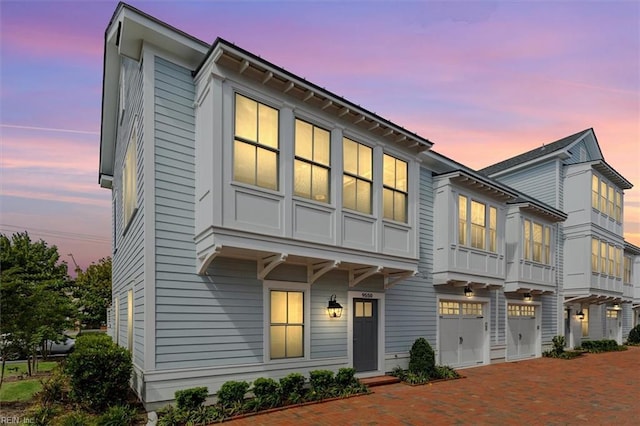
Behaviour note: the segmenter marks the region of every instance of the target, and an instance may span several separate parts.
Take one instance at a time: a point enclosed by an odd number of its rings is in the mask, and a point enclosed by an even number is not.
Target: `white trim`
[[[311,287],[309,283],[294,282],[267,280],[263,280],[263,363],[266,365],[289,364],[293,364],[299,361],[304,361],[311,360],[310,354],[311,352]],[[270,319],[271,309],[269,292],[272,290],[297,291],[303,291],[303,315],[304,319],[303,330],[303,344],[304,348],[303,357],[297,358],[288,358],[271,360],[270,355]]]
[[[483,314],[485,334],[483,341],[483,360],[482,364],[461,367],[463,368],[481,365],[486,365],[490,364],[491,343],[490,339],[491,333],[491,302],[490,297],[479,297],[477,296],[467,297],[463,295],[451,294],[436,294],[436,305],[435,310],[437,327],[436,328],[436,338],[437,352],[436,359],[437,363],[441,363],[440,356],[440,320],[439,305],[441,301],[449,301],[465,303],[481,303],[483,306]]]
[[[385,326],[386,322],[385,313],[385,293],[379,292],[372,292],[364,290],[362,291],[348,291],[347,308],[342,312],[347,314],[347,355],[350,367],[354,368],[353,351],[353,311],[352,307],[354,298],[359,298],[377,300],[378,336],[378,366],[376,370],[357,374],[358,377],[369,377],[381,375],[385,374]]]
[[[142,58],[143,86],[143,109],[142,113],[143,135],[143,167],[145,178],[143,183],[144,203],[144,267],[143,277],[144,311],[144,370],[154,370],[156,366],[156,271],[156,260],[155,181],[155,124],[154,120],[155,110],[154,106],[155,96],[155,49],[146,43],[143,46]]]

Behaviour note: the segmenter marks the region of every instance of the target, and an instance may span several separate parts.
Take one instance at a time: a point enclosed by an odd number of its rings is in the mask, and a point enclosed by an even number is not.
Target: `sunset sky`
[[[593,126],[606,161],[636,186],[625,193],[625,236],[628,241],[640,246],[640,1],[567,2],[394,2],[374,1],[306,2],[130,1],[133,6],[210,44],[219,36],[435,142],[434,149],[473,168],[480,168]],[[118,3],[114,1],[0,1],[0,232],[7,234],[27,229],[32,236],[57,245],[62,258],[72,265],[70,252],[82,267],[110,254],[111,217],[110,192],[98,186],[98,166],[104,31]]]

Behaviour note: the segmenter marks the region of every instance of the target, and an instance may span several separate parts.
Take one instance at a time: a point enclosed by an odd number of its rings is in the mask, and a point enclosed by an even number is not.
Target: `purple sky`
[[[132,1],[131,5],[209,43],[220,36],[272,62],[435,142],[435,150],[476,169],[593,126],[607,162],[638,187],[625,193],[625,237],[640,246],[640,1],[576,2],[296,2]],[[0,142],[0,232],[7,234],[27,229],[31,235],[57,245],[63,258],[71,264],[70,252],[82,267],[110,254],[111,217],[110,192],[97,184],[104,30],[118,2],[110,1],[37,2],[0,0]]]

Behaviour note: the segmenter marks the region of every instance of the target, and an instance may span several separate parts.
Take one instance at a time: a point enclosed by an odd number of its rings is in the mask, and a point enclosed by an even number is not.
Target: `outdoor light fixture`
[[[620,304],[616,303],[613,306],[613,310],[617,310],[615,311],[621,310]]]
[[[525,302],[529,302],[532,301],[532,297],[531,293],[524,293],[523,299]]]
[[[580,321],[584,320],[585,315],[584,314],[582,310],[582,309],[576,313],[576,315]]]
[[[464,295],[469,298],[473,296],[473,292],[471,288],[467,286],[467,287],[464,288]]]
[[[336,294],[332,294],[328,302],[327,311],[327,312],[330,318],[340,318],[342,314],[342,306],[336,300]]]

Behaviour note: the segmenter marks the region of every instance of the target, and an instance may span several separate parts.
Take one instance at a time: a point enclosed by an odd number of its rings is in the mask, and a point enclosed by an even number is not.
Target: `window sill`
[[[501,254],[497,252],[493,252],[483,249],[481,249],[469,246],[457,244],[452,244],[451,247],[454,248],[468,251],[473,252],[480,254],[497,258],[502,256]]]
[[[292,198],[297,204],[306,204],[329,211],[333,211],[337,208],[331,202],[327,203],[295,195],[293,195]]]
[[[521,259],[521,262],[525,264],[542,267],[551,269],[554,267],[550,264],[549,264],[528,259]]]
[[[400,228],[406,229],[410,229],[413,227],[406,222],[402,222],[387,218],[383,218],[382,220],[384,224],[394,226]]]
[[[248,184],[241,182],[235,181],[231,181],[230,185],[238,190],[244,190],[253,193],[257,195],[265,195],[271,198],[275,198],[280,199],[284,198],[284,194],[282,192],[261,187]]]

